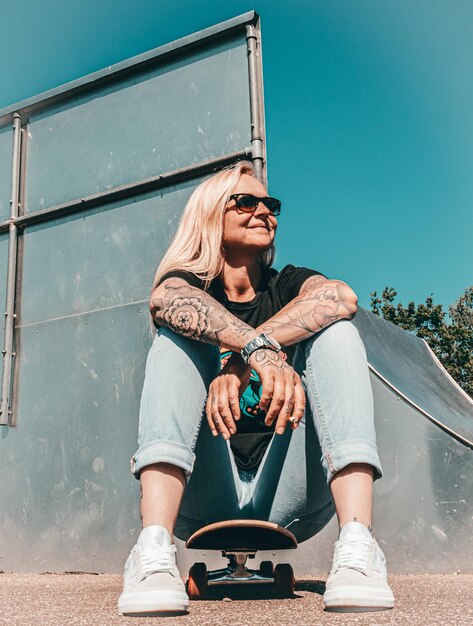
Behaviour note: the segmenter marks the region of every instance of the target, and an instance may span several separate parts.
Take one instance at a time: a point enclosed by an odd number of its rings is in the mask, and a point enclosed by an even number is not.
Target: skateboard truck
[[[244,578],[250,578],[251,574],[246,567],[246,563],[248,558],[255,558],[255,552],[228,552],[222,549],[222,556],[229,559],[229,566],[235,569],[229,577],[233,579]]]

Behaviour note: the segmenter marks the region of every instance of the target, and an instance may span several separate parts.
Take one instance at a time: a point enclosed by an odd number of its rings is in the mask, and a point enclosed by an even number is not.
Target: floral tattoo
[[[155,297],[151,299],[150,308],[153,318],[182,335],[200,341],[220,345],[224,343],[241,343],[241,337],[254,336],[255,330],[234,316],[218,302],[208,294],[200,289],[186,284],[183,280],[168,279],[164,282],[165,292],[162,297]]]

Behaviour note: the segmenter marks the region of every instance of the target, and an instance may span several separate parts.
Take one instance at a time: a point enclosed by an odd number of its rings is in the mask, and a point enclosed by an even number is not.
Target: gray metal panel
[[[130,535],[130,520],[134,517],[139,528],[139,508],[136,501],[136,481],[130,472],[129,460],[136,448],[139,406],[146,356],[154,336],[149,326],[148,302],[150,287],[161,254],[175,231],[183,206],[200,180],[196,180],[112,205],[107,205],[61,220],[29,227],[21,238],[22,258],[21,311],[16,330],[16,348],[19,355],[15,375],[17,383],[13,409],[17,424],[15,428],[1,427],[0,481],[4,503],[0,550],[7,568],[17,571],[113,571],[117,566],[116,545],[127,545]],[[19,523],[28,531],[14,539]]]
[[[445,373],[423,340],[374,314],[363,309],[359,309],[354,321],[366,346],[369,363],[375,370],[401,393],[433,418],[469,442],[473,442],[473,402]]]
[[[143,383],[146,354],[151,344],[147,305],[132,304],[71,317],[64,317],[17,329],[19,352],[18,374],[19,391],[15,396],[16,428],[0,427],[0,483],[2,487],[2,519],[0,531],[1,569],[36,572],[57,571],[117,571],[123,552],[118,546],[128,546],[132,534],[139,524],[136,481],[130,472],[129,460],[136,447],[140,391]]]
[[[46,320],[114,307],[126,306],[137,301],[148,301],[155,272],[160,259],[177,227],[184,206],[193,190],[200,180],[185,183],[114,204],[107,205],[45,224],[30,226],[23,236],[21,303],[21,326],[35,324]]]
[[[200,49],[187,56],[147,70],[118,84],[107,85],[71,102],[32,116],[28,131],[27,211],[42,209],[205,160],[246,148],[251,142],[249,98],[247,90],[236,87],[248,84],[247,46],[242,32],[238,37],[214,43],[211,48]]]
[[[12,127],[9,126],[4,128],[0,128],[0,222],[10,218],[10,207],[11,192],[12,170],[13,138]]]
[[[22,310],[16,332],[16,346],[19,355],[15,377],[18,383],[13,410],[17,421],[17,428],[0,427],[0,481],[2,485],[3,519],[0,535],[0,554],[7,569],[32,572],[73,570],[118,571],[117,545],[129,545],[131,518],[139,528],[139,508],[136,498],[136,481],[130,473],[129,460],[136,447],[140,392],[143,384],[145,359],[152,339],[148,315],[149,290],[159,258],[176,228],[183,206],[199,181],[189,181],[178,186],[113,206],[106,206],[51,224],[30,227],[22,237]],[[5,234],[0,242],[9,243]]]
[[[391,571],[432,572],[473,571],[472,553],[473,539],[473,451],[428,420],[406,401],[396,394],[380,379],[372,374],[372,384],[377,412],[376,428],[379,449],[385,475],[376,485],[374,519],[379,531],[382,546],[392,564]]]

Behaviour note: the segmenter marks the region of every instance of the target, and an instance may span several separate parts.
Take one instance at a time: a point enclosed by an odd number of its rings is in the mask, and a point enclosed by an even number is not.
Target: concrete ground
[[[295,598],[279,599],[272,597],[270,592],[259,590],[245,593],[241,590],[210,600],[191,602],[189,614],[178,617],[149,617],[135,618],[119,616],[116,605],[122,587],[122,576],[106,574],[24,574],[0,573],[0,624],[11,626],[68,626],[155,625],[159,619],[163,624],[225,626],[269,625],[274,626],[350,625],[369,626],[393,625],[400,626],[471,626],[473,622],[473,574],[445,575],[395,575],[388,577],[396,598],[396,605],[393,610],[368,613],[337,614],[324,612],[321,605],[325,577],[297,578]]]

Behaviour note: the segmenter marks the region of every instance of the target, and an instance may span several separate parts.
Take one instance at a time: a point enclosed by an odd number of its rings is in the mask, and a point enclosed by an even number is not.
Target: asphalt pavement
[[[337,614],[323,611],[322,604],[325,576],[297,578],[295,598],[279,599],[263,589],[244,592],[240,590],[225,595],[219,594],[210,600],[192,601],[188,615],[176,617],[125,617],[118,614],[116,603],[122,588],[122,576],[106,574],[33,574],[1,573],[0,578],[0,624],[11,626],[114,626],[170,624],[174,625],[245,626],[254,624],[258,626],[286,626],[339,625],[380,626],[385,625],[408,626],[473,626],[473,575],[395,575],[388,577],[396,598],[396,608],[387,611],[364,613]]]

